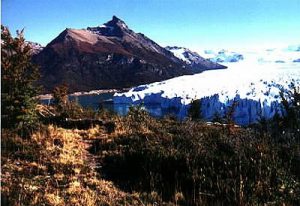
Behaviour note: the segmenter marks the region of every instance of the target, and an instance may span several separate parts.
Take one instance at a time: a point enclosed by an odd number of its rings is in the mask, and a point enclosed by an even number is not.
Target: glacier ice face
[[[236,124],[243,125],[248,125],[256,122],[263,117],[267,119],[271,118],[277,113],[282,116],[282,110],[279,102],[275,101],[270,103],[266,102],[267,101],[262,102],[251,99],[241,99],[238,94],[235,98],[224,103],[219,101],[218,95],[214,95],[214,96],[203,98],[201,100],[202,115],[205,119],[209,120],[213,120],[217,113],[221,117],[225,116],[229,108],[229,106],[233,104],[233,100],[238,102],[233,115],[233,118]]]
[[[233,101],[238,101],[233,117],[236,124],[243,125],[248,125],[256,122],[263,117],[268,119],[274,116],[276,112],[281,116],[283,112],[280,105],[280,101],[275,101],[269,102],[265,99],[263,102],[245,98],[246,99],[241,99],[238,93],[235,98],[226,100],[225,102],[220,101],[219,94],[214,95],[200,98],[201,100],[201,113],[202,117],[208,121],[213,120],[217,115],[224,118],[226,114]],[[188,110],[190,106],[190,103],[183,103],[183,98],[179,97],[167,98],[161,96],[161,93],[154,93],[146,95],[144,99],[138,99],[135,101],[131,98],[125,95],[115,96],[114,99],[114,103],[117,104],[122,103],[122,104],[126,103],[129,105],[137,105],[144,104],[146,108],[150,109],[150,113],[154,116],[161,116],[165,114],[172,113],[176,115],[180,119],[184,119],[188,114]],[[156,110],[151,109],[151,105],[159,105],[160,109],[156,106],[155,108]],[[122,114],[126,113],[124,110]]]
[[[158,113],[162,114],[172,108],[172,111],[176,111],[176,115],[181,119],[187,116],[187,112],[191,102],[194,99],[202,99],[201,104],[202,116],[208,120],[212,120],[217,113],[221,116],[225,115],[228,108],[235,99],[238,103],[234,115],[234,119],[237,124],[246,125],[256,122],[259,118],[264,117],[268,119],[274,116],[276,113],[283,114],[283,110],[280,103],[281,101],[279,93],[282,90],[290,90],[292,84],[300,87],[300,66],[299,62],[292,62],[300,56],[300,52],[296,49],[273,49],[243,53],[244,60],[236,62],[227,62],[225,65],[229,68],[225,70],[218,70],[206,71],[202,73],[189,76],[183,76],[160,82],[140,86],[132,89],[125,93],[118,93],[114,95],[114,104],[132,104],[159,105],[161,109]],[[214,54],[210,50],[207,55]]]

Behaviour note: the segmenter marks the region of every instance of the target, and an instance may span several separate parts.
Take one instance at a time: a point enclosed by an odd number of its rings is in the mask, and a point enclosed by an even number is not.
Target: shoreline
[[[130,90],[130,88],[125,88],[121,89],[107,89],[97,90],[93,90],[86,92],[75,92],[67,95],[73,97],[87,95],[99,95],[105,93],[110,93],[125,92]],[[42,94],[37,96],[40,100],[49,100],[53,98],[52,94]]]

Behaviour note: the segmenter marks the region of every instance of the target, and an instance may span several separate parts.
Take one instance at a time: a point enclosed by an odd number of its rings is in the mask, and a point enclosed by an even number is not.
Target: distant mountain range
[[[26,44],[27,44],[31,47],[31,51],[33,55],[36,55],[42,51],[44,47],[40,44],[35,42],[27,41],[26,40]]]
[[[184,53],[185,59],[180,58],[175,51],[175,47],[163,48],[143,34],[135,32],[128,28],[125,22],[113,15],[112,20],[98,27],[89,27],[86,29],[66,29],[62,32],[44,48],[32,43],[34,51],[33,61],[41,66],[41,82],[45,89],[45,92],[49,92],[57,85],[65,83],[69,86],[71,92],[80,91],[86,91],[98,89],[117,88],[124,88],[164,80],[183,75],[194,74],[206,70],[226,68],[226,67],[210,61],[203,58],[197,54],[186,49]]]
[[[204,52],[204,56],[206,56],[209,60],[214,62],[223,63],[238,62],[244,60],[244,55],[240,53],[234,52],[223,49],[221,50],[216,52],[211,50],[205,50]]]
[[[299,53],[300,49],[300,45],[291,45],[286,47],[280,48],[261,48],[249,50],[245,49],[234,51],[227,50],[223,49],[219,50],[204,50],[200,51],[200,55],[206,59],[208,59],[211,61],[223,64],[227,66],[232,63],[245,62],[250,64],[257,63],[295,63],[299,62],[300,57]]]

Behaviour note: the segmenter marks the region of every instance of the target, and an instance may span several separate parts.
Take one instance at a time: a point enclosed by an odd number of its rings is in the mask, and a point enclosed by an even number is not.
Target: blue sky
[[[181,0],[183,1],[175,0],[2,0],[2,24],[8,26],[12,32],[25,27],[25,35],[28,40],[38,42],[44,45],[48,43],[66,28],[83,28],[100,25],[110,20],[113,14],[124,20],[130,28],[137,32],[141,32],[163,46],[172,45],[184,46],[196,50],[204,48],[250,48],[258,46],[272,47],[273,46],[300,43],[300,0]]]

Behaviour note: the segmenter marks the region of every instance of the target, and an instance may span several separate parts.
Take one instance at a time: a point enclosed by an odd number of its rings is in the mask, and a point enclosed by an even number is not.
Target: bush
[[[149,131],[149,127],[151,127],[151,122],[154,120],[149,114],[142,106],[143,105],[140,105],[136,106],[131,106],[129,109],[129,111],[125,118],[125,128],[127,131],[131,131],[132,133],[136,133],[136,132],[140,133]]]
[[[260,204],[298,204],[300,200],[300,181],[295,169],[298,147],[296,142],[290,139],[289,143],[279,143],[273,140],[270,135],[261,136],[249,129],[241,129],[237,132],[229,135],[223,132],[221,128],[210,126],[197,122],[186,121],[180,124],[176,122],[162,120],[153,124],[161,128],[157,133],[152,127],[149,133],[133,133],[123,134],[102,148],[108,148],[103,164],[104,173],[110,180],[114,180],[123,189],[131,192],[136,191],[149,194],[153,193],[158,194],[162,202],[176,202],[178,194],[182,194],[181,205],[216,205],[223,204],[227,205]]]
[[[65,83],[54,88],[53,92],[53,101],[52,105],[55,109],[58,116],[63,119],[67,118],[78,119],[87,118],[92,119],[96,117],[96,112],[91,108],[84,108],[80,105],[76,99],[73,101],[69,101],[68,92],[68,87]]]

